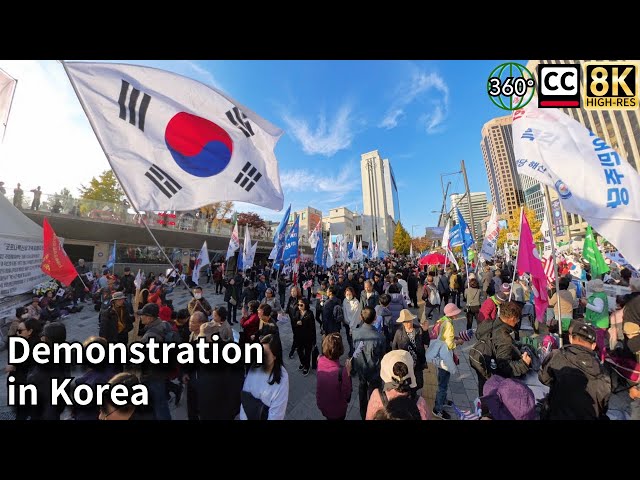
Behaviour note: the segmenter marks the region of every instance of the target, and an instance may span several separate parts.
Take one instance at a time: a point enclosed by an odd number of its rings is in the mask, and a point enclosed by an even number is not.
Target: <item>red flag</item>
[[[60,244],[59,240],[46,218],[43,223],[43,256],[41,268],[44,273],[57,280],[66,286],[72,285],[70,284],[78,275],[75,268]]]
[[[535,302],[536,318],[544,321],[546,317],[546,310],[548,306],[547,279],[539,255],[538,251],[534,242],[530,227],[522,208],[521,213],[521,229],[517,262],[517,268],[520,275],[524,273],[529,273],[532,278],[532,288],[535,298]]]

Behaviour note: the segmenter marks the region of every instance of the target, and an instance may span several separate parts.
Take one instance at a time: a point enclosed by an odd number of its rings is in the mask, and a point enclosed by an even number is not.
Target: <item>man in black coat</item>
[[[604,372],[594,353],[596,346],[596,331],[594,327],[583,322],[574,321],[569,330],[569,338],[570,344],[552,352],[544,361],[538,377],[542,383],[550,387],[548,398],[548,409],[544,410],[541,418],[552,420],[592,420],[607,419],[606,413],[611,392],[611,384],[610,379]]]
[[[520,377],[528,372],[531,361],[531,357],[526,353],[521,353],[511,335],[521,316],[521,308],[516,302],[505,302],[500,309],[500,317],[493,322],[493,326],[492,339],[497,367],[497,374],[505,378],[509,378]]]
[[[411,302],[414,308],[418,308],[417,289],[418,291],[418,278],[415,273],[416,272],[411,271],[408,277],[407,282],[408,289]]]
[[[135,292],[135,287],[134,283],[135,277],[131,273],[130,267],[124,267],[124,274],[120,280],[120,287],[126,297],[128,304],[132,304],[132,297]]]
[[[322,313],[322,330],[324,335],[336,332],[340,332],[341,328],[341,322],[335,318],[334,314],[336,305],[342,307],[342,302],[336,295],[336,286],[330,286],[327,291],[328,299],[324,305]]]

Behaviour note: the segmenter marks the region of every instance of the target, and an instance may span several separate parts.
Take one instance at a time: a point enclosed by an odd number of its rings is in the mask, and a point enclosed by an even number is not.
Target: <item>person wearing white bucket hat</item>
[[[404,396],[411,398],[416,404],[422,420],[429,420],[428,408],[424,397],[416,394],[416,378],[414,372],[413,358],[409,352],[405,350],[393,350],[382,357],[380,375],[383,386],[373,391],[368,403],[365,420],[373,420],[378,411],[386,407],[389,401],[399,397]]]
[[[424,383],[423,378],[423,372],[425,365],[425,348],[429,345],[428,326],[428,321],[418,325],[417,316],[413,315],[407,308],[401,311],[397,322],[402,324],[402,328],[397,328],[391,346],[392,350],[405,350],[411,355],[414,365],[415,376],[417,380],[417,384],[416,391],[422,389]]]

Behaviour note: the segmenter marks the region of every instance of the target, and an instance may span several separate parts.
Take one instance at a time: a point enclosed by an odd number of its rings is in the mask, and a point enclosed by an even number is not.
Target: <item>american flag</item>
[[[454,409],[460,420],[479,420],[479,418],[478,414],[469,410],[462,410],[458,408],[455,404],[451,404],[452,408]]]
[[[545,275],[549,284],[552,285],[555,281],[554,264],[551,255],[549,255],[542,258],[542,264]]]

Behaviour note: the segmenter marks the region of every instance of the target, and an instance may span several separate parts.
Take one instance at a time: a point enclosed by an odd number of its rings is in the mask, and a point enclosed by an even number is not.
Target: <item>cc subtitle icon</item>
[[[568,65],[558,65],[538,64],[538,106],[541,108],[576,108],[580,107],[580,65],[576,64]]]

